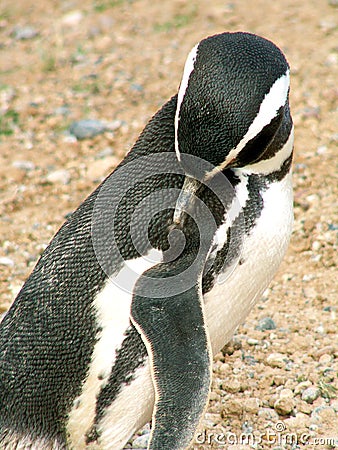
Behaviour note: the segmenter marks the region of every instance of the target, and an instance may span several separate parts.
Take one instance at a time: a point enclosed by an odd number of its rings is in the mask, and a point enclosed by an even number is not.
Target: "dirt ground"
[[[65,215],[73,210],[116,165],[133,143],[151,115],[177,90],[186,56],[191,47],[205,36],[224,31],[250,31],[270,39],[282,48],[290,63],[292,80],[291,105],[296,129],[294,171],[295,220],[293,236],[288,252],[276,277],[231,344],[215,358],[213,387],[209,407],[193,448],[321,449],[338,448],[338,436],[337,241],[338,219],[337,194],[337,71],[338,61],[337,0],[219,1],[82,0],[56,1],[48,0],[2,0],[0,8],[0,275],[0,314],[7,309],[41,253],[64,220]],[[77,140],[66,133],[72,121],[85,118],[108,121],[112,130],[93,138]],[[263,331],[256,328],[266,316],[273,320],[273,329]]]

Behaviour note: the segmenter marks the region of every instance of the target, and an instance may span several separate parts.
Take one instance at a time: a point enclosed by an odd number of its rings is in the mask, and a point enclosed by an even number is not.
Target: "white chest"
[[[244,241],[240,258],[241,262],[226,279],[220,277],[221,281],[216,283],[212,290],[204,295],[205,305],[205,313],[212,346],[214,353],[219,351],[222,346],[230,339],[237,326],[243,321],[255,303],[267,287],[279,266],[286,251],[291,233],[293,220],[291,174],[289,174],[280,182],[273,183],[263,194],[264,207],[251,232]]]

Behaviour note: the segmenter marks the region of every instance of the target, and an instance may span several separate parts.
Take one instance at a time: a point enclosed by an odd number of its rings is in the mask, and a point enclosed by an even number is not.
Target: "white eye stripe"
[[[178,135],[177,137],[178,129],[179,115],[180,109],[186,90],[188,86],[190,76],[193,70],[197,55],[198,47],[199,44],[196,44],[189,53],[185,63],[184,70],[179,90],[177,100],[177,105],[175,117],[175,149],[177,157],[180,162],[180,154],[178,146]]]
[[[266,175],[275,171],[281,168],[286,159],[289,158],[293,150],[294,130],[292,126],[288,139],[285,143],[282,148],[277,151],[277,152],[272,158],[260,161],[256,163],[246,166],[243,171],[250,174],[255,173],[263,175]]]
[[[257,115],[251,124],[247,132],[236,147],[231,150],[227,156],[225,162],[217,169],[221,170],[227,166],[231,161],[235,159],[248,142],[253,138],[266,126],[267,126],[276,115],[279,109],[284,106],[287,100],[290,80],[289,71],[288,69],[285,74],[278,78],[272,86],[270,90],[265,96],[261,104],[259,111]]]

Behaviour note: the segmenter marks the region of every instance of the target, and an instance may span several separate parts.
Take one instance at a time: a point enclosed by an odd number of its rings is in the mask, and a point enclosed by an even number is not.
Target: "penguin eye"
[[[278,111],[274,118],[273,118],[268,125],[264,126],[262,130],[253,138],[248,142],[238,155],[236,159],[236,166],[240,167],[257,162],[260,158],[263,155],[264,151],[272,140],[279,128],[282,122],[284,115],[285,106],[278,109]]]

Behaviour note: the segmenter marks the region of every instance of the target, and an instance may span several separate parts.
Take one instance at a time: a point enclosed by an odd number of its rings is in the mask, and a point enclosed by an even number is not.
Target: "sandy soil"
[[[130,147],[151,115],[177,90],[185,58],[191,47],[203,37],[223,31],[247,30],[269,38],[283,49],[292,67],[291,107],[296,128],[294,171],[295,211],[294,233],[288,253],[270,288],[240,329],[233,343],[216,356],[210,405],[194,448],[324,449],[338,447],[338,409],[337,268],[338,191],[336,155],[338,135],[337,130],[337,4],[336,0],[234,1],[125,1],[121,0],[21,1],[2,0],[0,8],[0,42],[1,54],[0,77],[0,280],[0,313],[7,309],[41,253],[68,213],[73,210],[116,165]],[[93,118],[109,122],[114,130],[92,138],[76,142],[66,132],[72,122],[83,118]],[[276,329],[261,331],[255,328],[264,317],[273,318]],[[254,438],[250,445],[240,443],[244,433]]]

